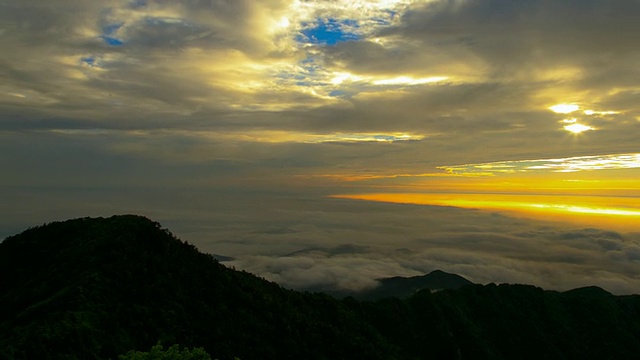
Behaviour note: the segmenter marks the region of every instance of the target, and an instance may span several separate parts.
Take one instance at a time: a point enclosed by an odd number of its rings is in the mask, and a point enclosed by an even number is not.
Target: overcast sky
[[[376,277],[414,275],[437,269],[455,272],[477,282],[523,282],[560,290],[594,283],[619,294],[640,291],[640,0],[388,0],[384,1],[156,0],[1,0],[0,15],[0,238],[42,223],[74,217],[137,213],[158,221],[202,250],[234,258],[230,264],[298,289],[306,286],[360,288],[374,286]]]

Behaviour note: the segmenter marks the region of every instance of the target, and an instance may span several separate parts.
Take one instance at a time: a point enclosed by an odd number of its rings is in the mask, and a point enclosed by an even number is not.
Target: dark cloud
[[[395,35],[413,39],[441,48],[461,46],[472,54],[480,55],[497,68],[522,66],[538,64],[544,66],[565,61],[597,61],[603,58],[582,58],[596,54],[603,56],[637,54],[637,49],[632,45],[635,41],[633,35],[638,26],[632,14],[640,10],[638,2],[631,0],[611,2],[602,0],[553,2],[547,1],[452,1],[445,0],[430,2],[420,9],[411,10],[403,15],[400,25],[380,31],[383,36]]]
[[[285,255],[287,257],[299,257],[301,256],[314,257],[318,256],[323,257],[332,257],[336,256],[349,254],[349,255],[366,253],[368,249],[368,246],[364,246],[351,244],[343,244],[334,247],[328,248],[318,247],[314,247],[302,249]]]

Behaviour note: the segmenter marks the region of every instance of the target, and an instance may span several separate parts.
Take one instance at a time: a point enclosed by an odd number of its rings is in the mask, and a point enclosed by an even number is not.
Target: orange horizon
[[[444,206],[491,211],[499,211],[511,216],[528,218],[586,226],[598,226],[623,231],[640,231],[640,199],[636,197],[558,195],[502,194],[478,193],[362,193],[360,194],[334,194],[329,197],[335,198],[405,204]]]

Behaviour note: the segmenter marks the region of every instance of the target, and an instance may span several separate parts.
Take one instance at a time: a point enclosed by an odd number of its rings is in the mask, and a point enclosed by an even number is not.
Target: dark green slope
[[[527,285],[477,285],[469,285],[456,290],[445,290],[433,293],[428,290],[420,291],[407,300],[390,298],[361,303],[366,320],[379,330],[388,341],[401,347],[410,354],[417,357],[438,354],[429,358],[481,359],[637,359],[640,352],[640,296],[615,296],[599,288],[578,289],[565,293],[550,291]]]
[[[362,302],[349,298],[340,301],[326,295],[294,292],[249,274],[225,268],[211,256],[199,253],[194,247],[178,240],[156,223],[138,216],[117,216],[106,219],[80,219],[46,225],[9,238],[0,244],[0,359],[109,359],[133,349],[147,350],[160,339],[167,346],[175,343],[189,347],[204,347],[214,358],[227,359],[236,356],[244,359],[636,359],[640,349],[640,296],[616,297],[599,288],[586,288],[560,293],[522,285],[468,285],[456,290],[420,291],[407,299],[389,298],[373,302]]]
[[[470,358],[529,359],[634,359],[640,352],[640,296],[618,297],[598,288],[598,292],[581,295],[583,288],[566,293],[553,292],[526,285],[491,285],[484,286],[474,285],[455,291],[446,291],[437,294],[439,303],[449,322],[454,336]]]

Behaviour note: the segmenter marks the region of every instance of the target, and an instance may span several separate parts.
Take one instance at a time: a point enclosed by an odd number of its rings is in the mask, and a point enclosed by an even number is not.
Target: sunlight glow
[[[570,212],[576,213],[595,214],[607,215],[630,216],[640,216],[640,210],[629,210],[610,208],[594,208],[579,206],[568,205],[558,204],[527,204],[535,208],[547,209]]]
[[[359,81],[363,79],[363,77],[359,76],[346,72],[335,72],[333,78],[329,81],[334,85],[339,85],[346,81],[350,82],[354,82]]]
[[[343,195],[332,195],[331,197],[398,203],[407,203],[427,205],[450,206],[469,208],[504,209],[525,209],[530,208],[563,212],[640,217],[640,208],[623,208],[629,204],[620,201],[626,199],[616,199],[607,197],[587,199],[594,204],[587,203],[584,198],[566,196],[558,198],[553,196],[480,194],[432,194],[410,193],[373,193],[371,194]],[[616,207],[601,206],[603,202],[618,203]],[[577,204],[567,204],[566,201],[575,201]]]
[[[587,115],[614,115],[619,114],[619,112],[613,111],[600,111],[588,110],[584,110],[584,114]]]
[[[422,78],[415,78],[408,76],[400,76],[392,78],[380,78],[376,79],[369,76],[361,76],[346,72],[334,72],[330,82],[334,85],[339,85],[346,82],[364,82],[379,86],[390,85],[418,85],[434,83],[444,81],[448,79],[448,77],[442,76],[438,76]]]
[[[411,77],[405,76],[398,77],[378,80],[373,81],[373,84],[378,85],[417,85],[431,83],[440,82],[448,79],[449,78],[440,76],[438,77],[418,78],[416,79]]]
[[[280,28],[285,28],[289,27],[290,23],[289,19],[287,17],[283,16],[277,23],[277,26]]]
[[[592,130],[596,130],[593,127],[581,124],[575,123],[571,125],[564,126],[564,129],[575,134],[578,134],[587,131]]]
[[[556,113],[565,114],[571,113],[576,111],[580,108],[578,105],[574,104],[559,104],[549,107],[549,109]]]
[[[640,207],[635,197],[606,197],[594,196],[590,197],[505,194],[452,193],[368,193],[366,194],[348,194],[332,195],[331,198],[338,198],[404,204],[439,206],[449,206],[470,209],[490,211],[503,211],[511,215],[521,216],[554,221],[564,221],[594,225],[604,225],[627,230],[637,230],[640,223]]]

